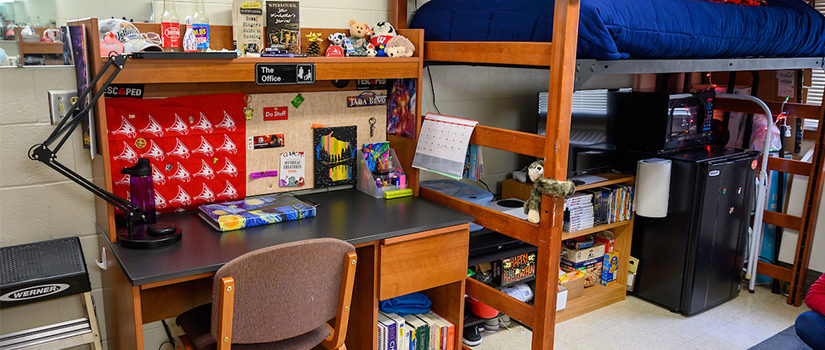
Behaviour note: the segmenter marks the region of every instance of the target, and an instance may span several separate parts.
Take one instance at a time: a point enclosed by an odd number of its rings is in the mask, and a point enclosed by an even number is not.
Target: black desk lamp
[[[98,74],[87,86],[55,129],[45,141],[31,147],[28,154],[30,159],[38,160],[126,213],[127,217],[125,232],[118,232],[118,239],[121,245],[126,248],[145,249],[157,248],[173,244],[181,240],[181,230],[172,224],[166,223],[140,224],[136,227],[135,223],[145,219],[145,215],[140,210],[138,206],[99,187],[79,175],[56,160],[57,153],[83,119],[87,117],[93,107],[104,92],[122,69],[129,54],[110,55],[109,59]],[[92,88],[113,64],[116,69],[87,105],[80,107]],[[53,151],[48,147],[56,141],[58,142]]]

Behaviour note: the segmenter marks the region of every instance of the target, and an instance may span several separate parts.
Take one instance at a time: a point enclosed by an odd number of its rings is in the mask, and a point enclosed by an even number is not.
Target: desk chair
[[[259,350],[284,349],[311,349],[320,344],[329,349],[346,349],[344,342],[347,330],[356,264],[356,254],[353,245],[330,237],[284,244],[252,251],[230,261],[217,271],[213,284],[212,303],[199,306],[180,315],[176,321],[186,333],[180,340],[188,350],[225,349]],[[334,327],[326,323],[334,318]]]

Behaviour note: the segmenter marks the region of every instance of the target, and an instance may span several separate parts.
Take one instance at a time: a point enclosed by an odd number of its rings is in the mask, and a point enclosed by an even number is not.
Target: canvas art
[[[355,184],[357,141],[357,126],[342,126],[340,127],[324,127],[314,129],[314,147],[315,151],[314,166],[314,179],[316,188],[322,188],[348,184]]]

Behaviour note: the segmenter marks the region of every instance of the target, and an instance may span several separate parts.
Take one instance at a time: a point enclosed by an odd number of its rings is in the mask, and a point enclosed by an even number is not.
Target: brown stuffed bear
[[[367,46],[369,43],[367,37],[372,34],[369,28],[365,23],[358,22],[354,20],[349,20],[350,32],[348,39],[352,47],[351,51],[349,47],[346,47],[347,51],[347,56],[367,56]]]

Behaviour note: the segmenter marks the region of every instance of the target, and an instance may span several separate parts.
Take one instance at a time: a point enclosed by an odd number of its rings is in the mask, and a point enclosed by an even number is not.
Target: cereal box
[[[604,286],[606,286],[616,282],[618,274],[618,256],[616,251],[605,254],[602,267],[601,284]]]

